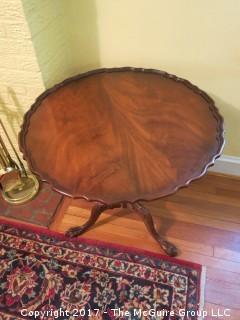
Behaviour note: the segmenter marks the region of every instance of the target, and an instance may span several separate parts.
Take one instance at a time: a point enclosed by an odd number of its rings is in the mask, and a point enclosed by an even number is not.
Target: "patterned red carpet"
[[[4,201],[0,193],[0,215],[9,218],[25,221],[29,223],[48,227],[53,220],[53,218],[57,211],[61,203],[63,196],[56,192],[52,190],[49,184],[41,182],[40,190],[36,197],[30,201],[24,204],[18,205],[14,205],[8,204],[5,200]]]
[[[80,238],[71,241],[62,235],[48,231],[42,228],[19,227],[15,224],[6,224],[5,220],[0,220],[0,320],[32,319],[57,319],[61,320],[90,319],[153,319],[171,320],[184,319],[197,319],[197,312],[200,301],[202,266],[170,258],[152,253],[105,243],[96,242]],[[188,316],[183,316],[188,310]]]

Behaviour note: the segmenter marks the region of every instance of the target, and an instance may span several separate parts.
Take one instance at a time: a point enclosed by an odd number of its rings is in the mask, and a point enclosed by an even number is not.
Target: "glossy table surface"
[[[221,153],[224,142],[223,133],[223,122],[211,98],[205,93],[187,81],[157,70],[129,68],[97,70],[71,78],[43,93],[36,101],[26,115],[19,138],[20,147],[32,171],[51,184],[54,189],[71,197],[99,201],[106,204],[125,202],[132,203],[141,200],[152,200],[175,192],[178,188],[203,175],[207,169]]]

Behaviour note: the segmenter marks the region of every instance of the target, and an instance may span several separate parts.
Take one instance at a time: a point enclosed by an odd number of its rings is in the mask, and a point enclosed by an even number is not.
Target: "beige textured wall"
[[[82,72],[98,68],[101,66],[100,61],[99,47],[98,36],[98,14],[96,8],[96,0],[67,0],[69,12],[68,12],[69,26],[70,24],[69,32],[70,42],[72,54],[72,60],[76,74]]]
[[[39,1],[33,0],[22,0],[22,4],[31,35],[31,40],[33,44],[45,87],[48,88],[57,83],[74,74],[75,70],[72,55],[71,38],[70,34],[74,26],[70,20],[70,6],[68,0],[43,0]]]
[[[41,70],[44,84],[48,88],[68,77],[84,71],[99,67],[98,37],[96,24],[97,20],[95,5],[95,0],[43,0],[39,1],[33,0],[22,0],[24,10],[31,34],[31,36],[37,59]]]
[[[98,20],[98,43],[101,66],[122,66],[126,65],[157,68],[173,73],[188,79],[210,94],[215,100],[225,119],[227,143],[224,152],[226,154],[240,157],[240,36],[240,0],[200,0],[173,0],[169,1],[161,0],[123,0],[119,1],[109,0],[96,0],[96,8]]]
[[[0,116],[4,124],[7,128],[8,132],[16,147],[18,148],[17,137],[23,115],[38,95],[43,91],[44,87],[39,66],[37,61],[32,43],[28,25],[26,21],[20,0],[1,0],[0,11]]]

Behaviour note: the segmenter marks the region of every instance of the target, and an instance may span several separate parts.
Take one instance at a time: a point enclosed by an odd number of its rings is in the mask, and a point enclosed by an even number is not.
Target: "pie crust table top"
[[[20,136],[20,147],[32,171],[51,184],[53,188],[61,193],[72,197],[98,201],[104,203],[128,202],[133,203],[140,200],[153,200],[175,192],[180,187],[201,176],[220,154],[224,143],[223,132],[223,121],[211,98],[198,88],[187,81],[161,71],[136,68],[113,68],[96,70],[68,79],[43,93],[36,101],[26,115]]]

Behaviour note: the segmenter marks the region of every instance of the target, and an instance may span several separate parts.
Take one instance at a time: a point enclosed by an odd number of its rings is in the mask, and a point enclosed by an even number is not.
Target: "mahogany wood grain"
[[[192,180],[200,177],[219,155],[223,146],[223,122],[211,98],[205,93],[187,81],[161,71],[135,68],[121,68],[117,69],[102,69],[89,72],[67,80],[42,94],[37,100],[25,117],[19,141],[21,149],[32,171],[51,184],[57,191],[75,198],[83,198],[109,204],[121,202],[133,203],[140,200],[152,200],[172,193]]]

